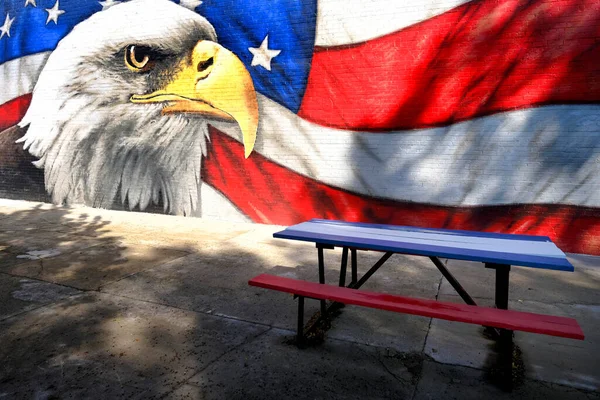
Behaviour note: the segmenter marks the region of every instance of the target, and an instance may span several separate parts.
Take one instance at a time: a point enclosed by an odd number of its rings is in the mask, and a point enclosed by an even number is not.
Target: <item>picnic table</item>
[[[321,300],[321,319],[328,315],[326,299],[336,303],[351,304],[397,312],[483,325],[491,329],[495,329],[505,356],[512,360],[512,331],[517,330],[583,340],[584,335],[576,320],[560,316],[553,316],[508,310],[510,275],[511,266],[525,267],[570,272],[575,270],[565,255],[548,237],[442,229],[436,229],[315,219],[286,228],[274,234],[275,238],[312,242],[317,245],[318,283],[303,281],[263,274],[251,280],[250,285],[292,293],[299,298],[297,343],[301,346],[304,336],[303,319],[304,297]],[[452,286],[466,304],[449,303],[426,299],[418,299],[376,292],[369,292],[359,289],[394,253],[428,257]],[[450,259],[480,262],[487,268],[495,270],[495,308],[478,306],[474,300],[447,268],[442,259]],[[326,285],[325,278],[324,250],[342,247],[339,281],[336,285]],[[385,254],[359,278],[358,273],[358,251],[377,251]],[[351,257],[351,282],[346,286],[347,267],[349,253]],[[509,366],[512,361],[505,361]]]

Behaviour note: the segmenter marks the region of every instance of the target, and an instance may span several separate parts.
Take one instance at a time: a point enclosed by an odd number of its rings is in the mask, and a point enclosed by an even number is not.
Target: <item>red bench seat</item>
[[[581,340],[584,340],[584,333],[576,320],[571,318],[547,315],[454,303],[392,295],[292,279],[265,274],[261,274],[249,281],[249,285],[273,290],[290,293],[305,297],[373,308],[408,314],[481,325],[509,330],[535,333]]]

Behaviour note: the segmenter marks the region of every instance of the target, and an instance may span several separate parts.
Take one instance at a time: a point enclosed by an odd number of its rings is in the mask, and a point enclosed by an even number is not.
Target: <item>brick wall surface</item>
[[[0,4],[0,178],[0,197],[111,208],[288,225],[315,218],[532,234],[550,236],[564,251],[599,254],[600,204],[599,184],[600,102],[600,0],[420,0],[367,2],[352,0],[255,2],[249,1],[214,2],[153,0],[109,1],[7,0]]]

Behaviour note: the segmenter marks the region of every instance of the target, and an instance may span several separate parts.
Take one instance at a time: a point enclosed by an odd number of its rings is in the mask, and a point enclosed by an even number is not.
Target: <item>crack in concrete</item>
[[[87,291],[61,284],[47,281],[33,277],[17,275],[11,274],[6,272],[0,271],[0,275],[4,275],[12,277],[20,278],[24,278],[33,281],[41,282],[46,284],[59,286],[77,291],[78,293],[67,295],[63,298],[58,300],[38,305],[28,309],[9,315],[0,318],[0,322],[7,321],[11,319],[25,314],[30,312],[54,305],[65,301],[82,294]],[[36,304],[32,302],[31,304]]]
[[[395,380],[404,385],[409,385],[413,383],[409,381],[406,381],[391,371],[382,359],[380,354],[378,353],[376,358],[377,360],[389,375],[391,375]]]
[[[186,385],[197,386],[189,382],[190,380],[205,371],[213,365],[229,354],[246,345],[272,330],[270,326],[267,329],[247,338],[241,343],[229,349],[209,362],[203,367],[196,371],[189,377],[177,383],[173,386],[171,390],[166,392],[158,398],[164,399],[171,394],[181,387]]]
[[[57,282],[49,281],[35,277],[10,273],[8,272],[0,271],[0,274],[6,275],[8,276],[27,279],[45,283],[75,290],[82,292],[94,292],[98,290],[90,289],[83,289]]]
[[[586,397],[590,399],[599,399],[596,395],[598,392],[592,389],[586,389],[578,387],[570,386],[564,384],[533,379],[529,378],[525,378],[524,381],[535,382],[544,387],[553,390],[557,387],[559,387],[568,392],[573,392],[580,393]]]
[[[210,311],[201,311],[188,308],[185,308],[161,302],[142,299],[127,296],[108,292],[102,292],[94,290],[91,290],[91,292],[95,292],[102,295],[119,297],[127,299],[146,303],[151,304],[163,306],[183,311],[191,312],[210,316],[220,318],[262,326],[270,328],[280,329],[292,332],[293,331],[289,329],[276,327],[268,324],[244,319],[221,314],[217,314]]]
[[[433,318],[430,318],[429,324],[427,329],[427,333],[426,333],[421,351],[421,354],[425,355],[425,349],[427,341],[430,331],[432,323]],[[419,374],[415,383],[415,384],[411,398],[411,400],[413,400],[415,397],[417,393],[418,384],[420,383],[421,378],[421,374]],[[441,276],[439,281],[438,286],[437,292],[435,298],[436,302],[438,300],[440,293],[442,284],[444,280],[444,276]]]
[[[151,271],[155,269],[163,267],[172,262],[178,261],[178,260],[195,255],[196,253],[190,251],[174,248],[171,250],[175,250],[185,252],[186,254],[164,262],[158,265],[147,268],[139,271],[133,272],[127,275],[121,277],[113,281],[107,282],[99,286],[94,291],[105,293],[107,292],[102,292],[102,290],[105,286],[119,282],[125,279],[141,273]]]
[[[74,293],[76,294],[69,295],[67,296],[63,299],[53,302],[45,304],[42,304],[36,307],[18,312],[14,314],[6,316],[7,317],[0,318],[0,322],[10,321],[9,320],[31,312],[52,306],[65,301],[69,300],[74,297],[83,295],[85,293]]]

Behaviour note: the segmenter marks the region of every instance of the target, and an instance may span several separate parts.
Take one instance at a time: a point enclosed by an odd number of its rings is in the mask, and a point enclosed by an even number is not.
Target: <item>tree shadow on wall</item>
[[[597,208],[584,206],[596,203],[594,190],[598,175],[597,152],[600,135],[598,128],[597,105],[586,104],[600,100],[600,88],[590,77],[598,56],[594,37],[600,10],[586,9],[575,1],[554,8],[546,2],[532,1],[519,4],[511,15],[499,11],[469,31],[469,22],[483,2],[475,2],[462,7],[461,23],[448,29],[443,38],[437,38],[443,45],[421,65],[427,79],[413,83],[412,95],[396,109],[394,116],[410,115],[414,121],[427,121],[431,113],[443,115],[448,107],[455,111],[442,121],[443,127],[431,127],[388,134],[356,134],[348,159],[349,164],[356,165],[353,179],[344,184],[361,193],[376,194],[371,208],[361,213],[374,221],[408,225],[549,235],[564,251],[593,253],[600,251],[592,236],[599,223]],[[444,93],[449,93],[454,100],[433,110]],[[480,65],[471,76],[463,76],[461,69]],[[460,75],[465,81],[453,82]],[[580,102],[577,107],[566,105]],[[400,199],[395,203],[386,199]]]

